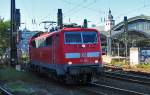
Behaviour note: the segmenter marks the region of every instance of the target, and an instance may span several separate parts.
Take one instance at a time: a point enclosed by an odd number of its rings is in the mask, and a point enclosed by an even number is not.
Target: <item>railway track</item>
[[[2,87],[0,85],[0,95],[14,95]]]
[[[105,72],[104,76],[112,78],[124,80],[128,81],[142,84],[146,85],[150,85],[150,78],[148,77],[140,76],[128,74],[123,74],[109,71],[105,71]]]
[[[122,72],[123,72],[135,75],[139,75],[142,76],[140,75],[150,77],[150,74],[146,72],[134,70],[132,70],[129,68],[125,68],[117,66],[107,65],[105,63],[104,69],[108,71]]]
[[[114,95],[119,94],[120,95],[149,95],[147,94],[138,92],[125,89],[123,89],[111,86],[99,84],[95,83],[91,83],[91,85],[95,85],[95,86],[103,88],[108,89],[108,91],[110,91],[114,92]],[[117,94],[115,94],[115,93],[116,93]],[[106,95],[106,94],[105,93],[105,95]]]
[[[80,88],[80,90],[84,91],[89,94],[86,95],[148,95],[150,94],[142,93],[138,92],[125,89],[118,88],[111,86],[105,85],[94,83],[90,83],[91,86],[95,88],[91,89],[91,87],[85,88]]]
[[[88,94],[86,95],[109,95],[107,94],[99,91],[95,91],[87,88],[81,88],[79,89],[83,91],[81,92],[85,91],[84,92]]]

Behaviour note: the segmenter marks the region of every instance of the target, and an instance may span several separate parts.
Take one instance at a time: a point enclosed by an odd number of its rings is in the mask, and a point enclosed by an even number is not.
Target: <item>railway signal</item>
[[[58,9],[57,18],[57,25],[61,28],[59,29],[63,28],[63,16],[62,9]]]
[[[87,19],[84,19],[83,26],[85,28],[89,27],[88,26],[88,22]]]
[[[17,29],[19,29],[20,23],[20,9],[16,9],[15,12],[15,17]]]

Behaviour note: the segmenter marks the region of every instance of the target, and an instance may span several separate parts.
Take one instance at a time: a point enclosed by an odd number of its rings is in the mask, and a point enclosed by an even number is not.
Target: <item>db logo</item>
[[[87,53],[81,53],[81,57],[87,57]]]

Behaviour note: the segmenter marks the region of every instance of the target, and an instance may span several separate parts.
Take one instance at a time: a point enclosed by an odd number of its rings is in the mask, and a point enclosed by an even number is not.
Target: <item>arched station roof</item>
[[[146,21],[150,22],[150,16],[140,15],[141,16],[136,16],[128,19],[128,24],[137,22],[142,21]],[[124,24],[123,20],[122,22],[119,23],[112,28],[112,30],[117,31],[121,29],[119,28],[122,28]]]
[[[141,35],[139,34],[144,35],[145,35],[146,38],[150,38],[150,16],[141,15],[139,16],[133,17],[128,19],[128,31],[132,31],[133,32],[134,30],[135,33]],[[119,23],[112,28],[112,36],[114,36],[124,32],[124,22],[123,21]]]

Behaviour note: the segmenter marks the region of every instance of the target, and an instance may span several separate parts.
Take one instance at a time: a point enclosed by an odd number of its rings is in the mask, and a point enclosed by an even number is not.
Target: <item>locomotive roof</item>
[[[65,28],[61,30],[64,31],[80,31],[84,30],[85,32],[85,30],[92,31],[96,31],[96,29],[88,28]]]
[[[67,32],[76,31],[98,31],[96,29],[88,28],[64,28],[57,31],[51,32],[40,32],[34,35],[31,39],[33,39],[41,37],[46,37],[50,35],[51,35],[62,32],[66,32],[69,31]]]

